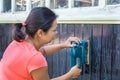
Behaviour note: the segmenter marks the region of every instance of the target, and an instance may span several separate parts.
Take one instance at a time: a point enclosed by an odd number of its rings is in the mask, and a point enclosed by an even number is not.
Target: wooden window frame
[[[99,0],[99,2],[98,6],[94,6],[93,8],[93,6],[89,7],[77,7],[79,8],[71,7],[74,5],[70,4],[74,1],[73,0],[69,0],[69,8],[67,9],[53,9],[56,13],[57,14],[59,15],[58,21],[60,22],[58,23],[73,23],[71,24],[76,23],[85,23],[85,24],[87,23],[96,24],[100,23],[109,24],[107,23],[112,24],[120,24],[120,12],[118,12],[120,9],[120,4],[116,5],[107,5],[107,0]]]

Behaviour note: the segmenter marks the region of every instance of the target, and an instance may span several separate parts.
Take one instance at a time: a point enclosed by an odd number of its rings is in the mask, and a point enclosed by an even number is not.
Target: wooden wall
[[[11,24],[0,24],[0,58],[1,58],[3,53],[8,45],[12,40],[12,30],[13,26],[12,28]]]
[[[56,37],[51,44],[61,43],[65,41],[69,36],[76,36],[80,38],[81,39],[89,39],[91,44],[90,59],[90,65],[88,66],[83,66],[83,70],[82,75],[81,75],[76,79],[73,80],[120,80],[120,42],[120,25],[114,24],[113,25],[109,24],[58,24],[58,33]],[[69,71],[70,67],[70,60],[68,52],[68,49],[64,49],[60,51],[53,55],[48,56],[46,57],[48,62],[49,70],[50,77],[56,77],[61,75]],[[11,32],[13,27],[9,27],[12,25],[8,24],[1,24],[0,27],[0,51],[2,54],[9,43],[10,43],[12,39],[11,36],[12,33]]]

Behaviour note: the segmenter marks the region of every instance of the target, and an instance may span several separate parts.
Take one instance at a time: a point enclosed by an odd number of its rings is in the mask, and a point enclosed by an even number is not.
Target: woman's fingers
[[[78,43],[80,43],[80,39],[76,37],[70,37],[69,40],[70,42],[74,41]]]

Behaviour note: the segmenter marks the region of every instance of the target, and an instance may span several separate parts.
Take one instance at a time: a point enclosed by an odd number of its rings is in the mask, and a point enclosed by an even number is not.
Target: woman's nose
[[[56,35],[58,32],[59,31],[56,31]]]

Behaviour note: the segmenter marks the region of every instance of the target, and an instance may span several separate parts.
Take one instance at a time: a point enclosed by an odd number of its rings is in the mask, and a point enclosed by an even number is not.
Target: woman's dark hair
[[[47,32],[50,28],[51,27],[53,22],[57,17],[55,13],[53,11],[46,7],[35,7],[37,8],[33,8],[27,18],[25,22],[26,26],[25,24],[26,31],[25,29],[26,34],[27,34],[32,37],[34,37],[34,36],[38,29],[42,29],[44,32]],[[17,41],[19,42],[25,39],[25,35],[22,31],[21,29],[23,25],[21,24],[23,23],[18,23],[14,25],[16,26],[16,28],[14,32],[14,34],[13,38]]]

